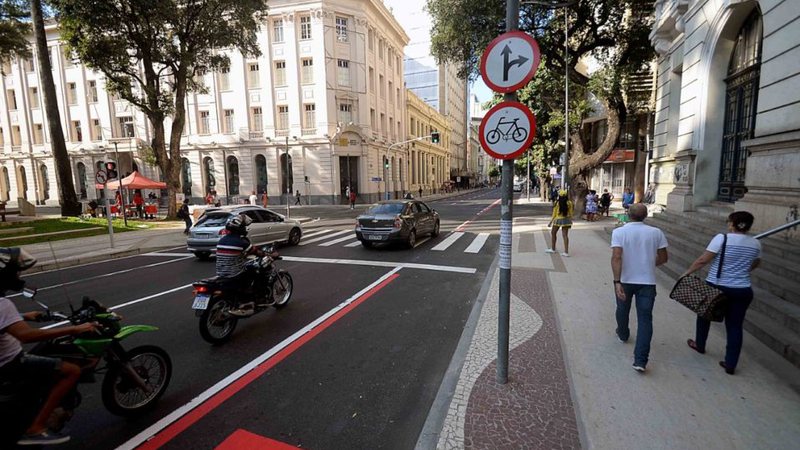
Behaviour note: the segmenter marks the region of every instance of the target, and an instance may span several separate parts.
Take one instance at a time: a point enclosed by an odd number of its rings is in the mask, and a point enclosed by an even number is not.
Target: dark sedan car
[[[429,234],[434,237],[439,234],[440,226],[439,214],[421,201],[411,200],[394,200],[392,201],[383,201],[373,205],[363,214],[357,217],[355,229],[356,235],[364,247],[369,248],[376,243],[403,242],[412,248],[416,245],[417,236]]]

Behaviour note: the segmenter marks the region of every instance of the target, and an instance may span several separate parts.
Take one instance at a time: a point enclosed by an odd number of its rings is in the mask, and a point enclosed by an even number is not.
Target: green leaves
[[[25,0],[2,0],[0,3],[0,61],[8,61],[14,56],[18,56],[27,58],[31,57],[31,53],[28,42],[28,37],[31,33],[29,6]]]

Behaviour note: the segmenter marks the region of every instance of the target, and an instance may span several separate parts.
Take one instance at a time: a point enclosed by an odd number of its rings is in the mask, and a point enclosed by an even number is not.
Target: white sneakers
[[[553,249],[549,248],[545,250],[545,253],[552,254],[557,252]]]
[[[570,255],[566,252],[562,252],[560,255],[563,257],[569,257]]]

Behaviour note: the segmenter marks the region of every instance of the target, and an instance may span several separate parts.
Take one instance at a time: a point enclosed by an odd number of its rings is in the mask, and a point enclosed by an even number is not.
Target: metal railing
[[[755,239],[762,239],[793,227],[800,225],[800,219],[798,219],[780,226],[774,228],[754,236]]]

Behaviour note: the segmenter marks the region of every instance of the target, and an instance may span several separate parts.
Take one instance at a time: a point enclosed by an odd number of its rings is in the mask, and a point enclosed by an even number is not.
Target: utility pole
[[[285,140],[286,146],[285,162],[285,166],[286,194],[287,192],[286,201],[286,218],[289,219],[290,217],[290,204],[291,192],[290,175],[289,171],[290,167],[289,160],[290,156],[289,151],[289,138],[288,133]]]
[[[122,191],[121,199],[122,199],[122,205],[120,205],[123,217],[124,226],[127,228],[127,211],[125,207],[126,199],[127,195],[127,189],[124,191]],[[121,162],[119,157],[118,148],[118,143],[114,140],[115,151],[115,155],[117,163],[117,168],[118,174],[122,173],[122,169]],[[118,176],[118,189],[122,190],[122,177]]]

